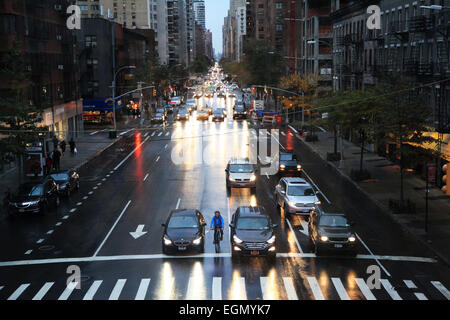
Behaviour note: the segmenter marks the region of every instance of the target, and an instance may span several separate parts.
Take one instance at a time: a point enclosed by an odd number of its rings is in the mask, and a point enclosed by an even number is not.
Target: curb
[[[82,167],[86,165],[86,164],[102,154],[105,151],[121,140],[122,140],[123,136],[119,136],[116,140],[112,142],[97,152],[92,156],[87,159],[80,164],[73,168],[77,171]]]
[[[320,153],[318,152],[301,138],[300,137],[300,141],[311,150],[314,154],[318,155],[321,159],[329,165],[339,174],[344,178],[350,182],[356,189],[367,197],[371,201],[387,216],[399,226],[405,232],[412,236],[427,248],[431,251],[438,257],[448,266],[450,266],[450,260],[439,252],[427,242],[422,239],[416,235],[413,231],[402,223],[398,219],[392,212],[390,209],[376,199],[370,194],[361,187],[358,183],[353,180],[341,170],[333,163],[324,159]]]

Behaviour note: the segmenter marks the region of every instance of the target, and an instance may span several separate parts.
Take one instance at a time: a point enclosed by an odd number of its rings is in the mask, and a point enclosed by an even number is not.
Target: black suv
[[[16,193],[12,194],[9,198],[8,205],[8,212],[11,216],[19,214],[36,213],[45,214],[51,206],[55,208],[60,205],[59,189],[55,180],[50,177],[47,177],[41,180],[30,181],[20,185]]]
[[[247,119],[247,112],[242,104],[237,104],[234,106],[233,113],[233,119]]]
[[[273,259],[276,257],[276,237],[274,231],[277,225],[273,224],[270,218],[263,207],[241,206],[235,212],[232,218],[230,225],[231,238],[232,258],[236,259],[238,255],[255,256],[267,256]]]
[[[59,192],[62,195],[69,197],[71,193],[75,190],[79,190],[80,184],[79,178],[79,174],[74,170],[63,170],[65,171],[60,171],[51,173],[49,176],[55,180],[58,186]]]
[[[354,224],[348,220],[345,214],[339,213],[328,213],[312,211],[309,218],[308,229],[310,239],[310,243],[314,246],[315,253],[318,254],[324,249],[336,251],[346,251],[353,255],[356,255],[356,236],[352,228]]]
[[[296,158],[296,156],[291,152],[280,152],[279,157],[279,176],[289,175],[298,176],[300,175],[301,171],[301,166]]]
[[[194,250],[200,253],[204,253],[205,237],[205,230],[206,222],[200,211],[191,209],[179,209],[171,211],[166,223],[161,225],[165,228],[164,229],[162,240],[162,250],[164,254],[179,252],[185,252],[190,250]]]

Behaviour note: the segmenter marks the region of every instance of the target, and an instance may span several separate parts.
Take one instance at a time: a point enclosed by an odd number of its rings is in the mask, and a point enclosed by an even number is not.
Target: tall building
[[[199,24],[199,25],[205,29],[206,29],[205,9],[205,4],[204,0],[193,0],[193,7],[195,14],[195,19]]]
[[[194,0],[186,0],[186,17],[187,39],[186,37],[187,45],[187,51],[188,59],[187,57],[188,65],[189,65],[194,61],[196,53],[195,52],[195,17],[194,4]]]
[[[18,40],[20,48],[23,54],[27,69],[30,74],[31,84],[23,98],[23,103],[35,106],[42,111],[43,122],[59,139],[66,139],[77,136],[83,129],[82,116],[82,105],[79,94],[78,81],[79,75],[77,66],[78,62],[76,54],[76,39],[74,33],[66,27],[66,8],[69,2],[61,0],[24,1],[4,0],[0,2],[0,31],[0,40],[2,44],[0,48],[0,54],[3,54],[13,47],[14,39]],[[9,81],[0,77],[0,95],[2,89],[7,89]]]
[[[168,63],[171,65],[181,64],[188,65],[187,40],[186,42],[187,34],[186,9],[186,0],[167,0],[168,33],[168,38],[169,56]]]

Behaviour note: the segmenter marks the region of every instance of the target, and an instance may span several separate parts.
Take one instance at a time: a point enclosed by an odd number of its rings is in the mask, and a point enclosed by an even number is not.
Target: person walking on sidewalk
[[[66,148],[66,144],[65,140],[62,140],[60,143],[60,147],[63,155],[64,155]]]
[[[53,164],[52,157],[52,155],[51,154],[47,154],[45,160],[46,158],[46,168],[45,166],[46,170],[45,175],[49,175],[51,172]]]
[[[75,153],[76,146],[75,143],[73,139],[73,137],[72,137],[69,142],[70,150],[72,154],[76,154]]]
[[[52,139],[53,143],[54,149],[55,151],[58,147],[59,142],[57,137],[55,136],[54,135]]]
[[[61,152],[57,149],[56,148],[53,152],[53,168],[57,171],[61,170],[60,169],[60,162]]]

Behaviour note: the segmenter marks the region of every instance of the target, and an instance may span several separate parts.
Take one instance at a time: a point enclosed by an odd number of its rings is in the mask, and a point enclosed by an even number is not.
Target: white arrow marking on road
[[[147,231],[143,231],[145,225],[139,225],[136,230],[135,232],[130,232],[130,234],[134,239],[138,239],[139,238],[147,233]]]
[[[302,233],[307,236],[309,236],[308,227],[308,222],[302,219],[303,220],[300,220],[302,228],[304,229],[300,230],[298,230]]]

